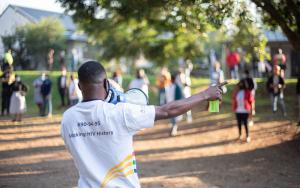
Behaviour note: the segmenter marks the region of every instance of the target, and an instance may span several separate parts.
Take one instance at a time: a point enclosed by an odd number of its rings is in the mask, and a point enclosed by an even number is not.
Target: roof
[[[14,5],[8,5],[10,6],[16,11],[17,11],[21,14],[29,19],[29,20],[34,21],[38,21],[42,19],[47,17],[51,17],[56,18],[61,21],[66,30],[65,35],[68,40],[72,40],[85,41],[87,40],[87,36],[84,34],[78,34],[76,31],[76,25],[73,20],[72,17],[64,13],[61,13],[43,10],[25,7]]]
[[[279,31],[273,31],[267,30],[265,31],[264,32],[264,33],[269,43],[270,42],[288,42],[288,40],[284,33],[283,33]]]

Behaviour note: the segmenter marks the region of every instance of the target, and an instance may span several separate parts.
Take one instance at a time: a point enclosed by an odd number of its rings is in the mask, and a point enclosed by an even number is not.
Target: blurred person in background
[[[238,64],[239,66],[240,57],[238,53],[231,50],[227,56],[226,58],[226,62],[228,66],[230,73],[231,79],[236,79],[238,80],[239,79]]]
[[[48,61],[48,70],[51,71],[52,71],[54,62],[54,49],[51,48],[48,53],[47,59]]]
[[[286,57],[282,50],[282,49],[279,48],[278,50],[278,54],[274,55],[273,58],[273,64],[274,66],[277,65],[280,67],[280,75],[283,79],[285,76],[285,71],[287,67],[286,66]]]
[[[47,74],[43,74],[42,80],[43,80],[40,91],[41,91],[43,101],[42,106],[42,116],[46,116],[51,117],[52,115],[52,94],[51,96],[52,88],[52,82],[49,78]]]
[[[42,116],[42,110],[43,102],[43,98],[41,92],[41,86],[43,83],[44,78],[45,80],[45,73],[42,73],[42,75],[34,80],[33,82],[34,92],[34,102],[35,102],[37,106],[39,111],[39,115]]]
[[[159,104],[161,105],[166,104],[166,93],[165,89],[171,84],[171,76],[170,72],[169,72],[167,67],[163,67],[160,72],[156,80],[156,84],[159,90]]]
[[[2,70],[3,72],[9,69],[13,70],[13,58],[11,49],[8,49],[6,53],[4,55],[4,64]]]
[[[66,69],[65,60],[65,51],[63,50],[61,50],[59,54],[59,60],[60,68],[63,69],[61,70]]]
[[[210,77],[210,81],[211,85],[217,85],[224,82],[225,80],[224,73],[222,69],[221,70],[221,65],[217,60],[216,63],[214,65],[213,71],[211,73]],[[222,87],[223,93],[226,93],[227,91],[226,85]]]
[[[242,139],[242,125],[244,125],[246,134],[246,141],[249,142],[251,141],[248,124],[249,113],[250,114],[252,110],[252,104],[254,100],[250,90],[246,88],[246,82],[245,80],[241,80],[238,84],[236,89],[237,90],[233,92],[232,105],[234,113],[235,111],[237,122],[239,135],[239,139]]]
[[[182,89],[176,82],[176,75],[172,75],[171,78],[171,84],[167,87],[166,88],[166,102],[169,103],[173,101],[182,99],[183,97],[182,93],[183,93]],[[170,134],[172,136],[176,136],[177,134],[177,128],[178,130],[177,121],[179,121],[181,118],[181,116],[176,116],[178,117],[173,117],[169,120],[171,121],[172,127]]]
[[[73,48],[71,51],[70,56],[71,61],[70,66],[70,68],[72,72],[76,71],[79,59],[77,50],[75,49],[77,48]]]
[[[254,124],[253,117],[255,114],[255,96],[257,88],[257,84],[254,78],[252,77],[251,76],[248,70],[245,70],[243,74],[242,79],[243,80],[245,81],[245,85],[246,89],[250,90],[253,98],[254,99],[252,103],[252,110],[250,114],[249,115],[249,126],[252,126]]]
[[[183,89],[183,97],[186,98],[190,97],[192,95],[191,90],[192,81],[191,80],[191,73],[193,69],[193,65],[191,60],[187,59],[185,65],[184,73],[185,75],[185,87]],[[192,117],[192,112],[190,109],[188,112],[187,110],[186,116],[187,114],[187,118],[186,118],[188,123],[192,122],[193,118]]]
[[[6,69],[0,78],[0,80],[2,84],[2,91],[1,95],[2,103],[1,113],[2,117],[6,112],[6,115],[9,115],[10,100],[12,93],[11,88],[13,81],[14,83],[15,77],[11,69],[9,68],[7,69]]]
[[[61,74],[58,78],[57,83],[59,93],[61,100],[61,107],[64,107],[67,103],[68,105],[68,99],[67,92],[68,94],[67,80],[67,72],[65,68],[63,68],[61,72]]]
[[[71,106],[75,105],[82,100],[82,94],[80,89],[79,88],[78,84],[78,80],[73,72],[70,77],[69,90],[69,98],[70,104]]]
[[[280,66],[276,65],[273,68],[273,75],[268,79],[267,84],[267,88],[271,96],[272,103],[272,107],[273,113],[277,112],[277,107],[278,99],[281,106],[281,109],[284,117],[288,116],[287,115],[286,108],[284,100],[284,93],[285,83],[284,79],[281,75],[281,70]]]
[[[119,86],[123,88],[122,84],[123,82],[122,71],[119,69],[117,69],[114,73],[113,71],[112,80],[114,80],[118,85],[119,83]]]
[[[12,90],[12,95],[10,101],[10,114],[13,114],[14,116],[13,120],[11,121],[21,121],[23,113],[26,111],[26,100],[25,96],[28,90],[28,87],[21,81],[21,77],[16,75],[15,83],[14,81],[11,88]]]
[[[129,87],[129,89],[136,88],[141,89],[148,97],[148,91],[149,81],[146,75],[144,70],[142,69],[138,69],[136,73],[136,78],[130,82]]]
[[[176,84],[177,85],[179,86],[182,93],[182,97],[185,98],[187,98],[191,96],[191,81],[190,77],[186,75],[186,72],[184,68],[179,68],[178,73],[175,80]],[[186,114],[186,119],[188,123],[192,122],[192,113],[190,109]],[[172,84],[173,85],[174,85],[173,81]]]

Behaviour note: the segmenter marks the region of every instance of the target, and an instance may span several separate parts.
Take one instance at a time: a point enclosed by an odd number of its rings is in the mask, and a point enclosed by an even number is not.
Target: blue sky
[[[58,12],[62,12],[64,10],[60,7],[60,3],[59,3],[54,0],[0,0],[0,15],[4,9],[10,4],[18,5],[26,7],[36,8],[46,10]]]

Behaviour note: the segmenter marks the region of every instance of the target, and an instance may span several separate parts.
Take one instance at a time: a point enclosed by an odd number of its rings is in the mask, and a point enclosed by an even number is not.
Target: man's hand
[[[221,100],[222,98],[222,91],[221,87],[228,83],[226,82],[220,84],[215,86],[211,86],[207,89],[204,91],[197,94],[191,96],[191,97],[171,102],[161,106],[156,106],[155,109],[155,120],[164,119],[172,117],[175,117],[184,113],[193,108],[193,107],[198,105],[205,101],[210,100]]]
[[[222,100],[222,90],[220,86],[218,85],[214,86],[211,86],[208,88],[203,92],[204,96],[205,99],[208,100]]]
[[[206,100],[222,100],[222,93],[223,95],[222,86],[223,86],[229,83],[226,81],[221,83],[220,84],[211,86],[208,88],[203,92]]]

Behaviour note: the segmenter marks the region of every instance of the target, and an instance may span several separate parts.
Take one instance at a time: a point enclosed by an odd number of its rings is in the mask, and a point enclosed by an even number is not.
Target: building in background
[[[281,48],[286,56],[287,60],[286,61],[287,68],[286,73],[286,77],[296,77],[300,75],[300,53],[295,50],[289,42],[287,38],[282,32],[276,31],[265,31],[265,35],[268,41],[267,45],[270,49],[271,57],[275,57],[273,56],[278,53],[278,49]]]
[[[78,60],[81,62],[87,57],[88,49],[87,37],[82,31],[78,31],[77,27],[70,16],[63,13],[60,13],[36,9],[13,5],[9,5],[2,13],[0,16],[0,37],[5,36],[14,34],[17,27],[24,25],[28,23],[32,23],[37,22],[44,18],[51,17],[55,18],[61,21],[61,22],[65,28],[65,33],[64,33],[67,43],[67,53],[70,54],[76,48]],[[2,42],[1,37],[0,39],[0,55],[3,54],[5,50]]]

